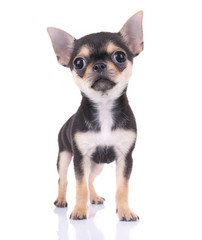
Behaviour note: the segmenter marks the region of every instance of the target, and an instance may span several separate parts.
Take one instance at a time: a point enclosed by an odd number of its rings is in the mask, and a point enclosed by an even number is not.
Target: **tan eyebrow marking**
[[[116,50],[121,49],[113,43],[111,42],[109,42],[106,48],[107,53],[111,54],[112,53],[115,51],[118,51]]]
[[[82,46],[77,56],[89,57],[90,53],[90,48],[88,46],[84,45],[85,46]]]

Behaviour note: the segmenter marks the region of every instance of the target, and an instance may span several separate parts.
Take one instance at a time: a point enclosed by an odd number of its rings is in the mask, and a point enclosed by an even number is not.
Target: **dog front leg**
[[[128,185],[130,176],[132,169],[132,156],[129,156],[126,161],[124,158],[122,158],[118,159],[116,165],[116,174],[117,182],[116,201],[116,211],[118,214],[119,220],[124,221],[136,221],[140,218],[137,215],[130,210],[128,202],[128,190],[129,186]]]
[[[84,158],[81,158],[81,156],[75,156],[74,161],[74,165],[76,181],[76,203],[72,213],[70,216],[71,219],[78,220],[86,219],[88,214],[88,201],[89,197],[88,184],[89,173],[90,165],[89,160]]]
[[[60,208],[67,207],[66,195],[67,185],[67,174],[68,168],[72,158],[72,153],[67,151],[63,151],[59,153],[57,165],[58,167],[59,178],[58,185],[59,189],[58,192],[58,196],[55,202],[53,203],[58,207],[62,207]]]

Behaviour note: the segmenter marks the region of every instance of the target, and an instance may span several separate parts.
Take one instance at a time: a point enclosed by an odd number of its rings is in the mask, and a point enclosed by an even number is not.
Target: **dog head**
[[[142,22],[143,12],[141,11],[131,17],[124,25],[118,33],[103,32],[91,34],[78,39],[76,39],[69,34],[59,29],[51,27],[47,29],[51,39],[53,47],[59,63],[62,65],[70,68],[73,74],[76,83],[79,87],[82,93],[92,100],[95,101],[99,101],[100,99],[111,98],[111,99],[119,97],[127,87],[129,78],[130,78],[132,71],[132,66],[133,58],[139,54],[143,49],[143,39]]]

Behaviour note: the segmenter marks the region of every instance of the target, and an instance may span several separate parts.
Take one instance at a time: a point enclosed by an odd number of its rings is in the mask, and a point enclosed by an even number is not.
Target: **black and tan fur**
[[[135,119],[132,111],[129,105],[126,93],[129,79],[131,75],[133,58],[139,54],[143,49],[142,19],[143,13],[139,12],[130,18],[118,33],[101,32],[88,35],[77,40],[66,32],[55,28],[48,28],[48,32],[51,38],[53,46],[55,52],[59,63],[71,69],[76,83],[80,89],[82,97],[81,105],[75,114],[64,124],[59,133],[58,139],[59,145],[59,152],[57,165],[59,174],[59,192],[58,197],[54,204],[58,207],[67,207],[66,197],[67,179],[66,177],[69,164],[73,157],[76,180],[76,205],[70,217],[73,219],[83,219],[87,218],[88,204],[88,199],[93,204],[103,204],[104,198],[100,197],[96,192],[93,185],[94,179],[102,170],[105,163],[116,161],[117,190],[116,195],[116,209],[120,220],[129,221],[135,221],[139,219],[138,216],[131,211],[128,205],[128,183],[132,169],[132,152],[135,145],[137,129]]]

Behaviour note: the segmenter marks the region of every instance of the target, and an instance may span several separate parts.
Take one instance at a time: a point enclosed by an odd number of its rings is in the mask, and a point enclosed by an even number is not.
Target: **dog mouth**
[[[106,78],[99,78],[92,84],[91,88],[92,88],[96,91],[100,91],[104,92],[113,88],[116,84],[112,81]]]

